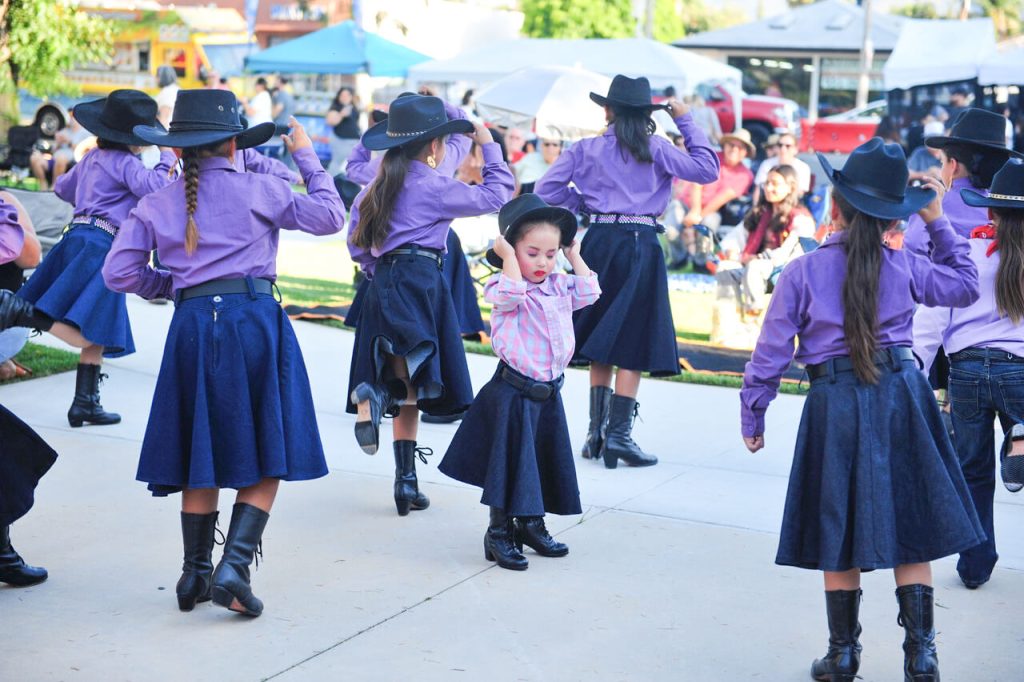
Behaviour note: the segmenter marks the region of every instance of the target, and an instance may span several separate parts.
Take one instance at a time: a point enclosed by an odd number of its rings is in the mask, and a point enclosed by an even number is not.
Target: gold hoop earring
[[[427,160],[427,165],[431,168],[436,170],[437,164],[436,160],[433,155],[428,155]]]

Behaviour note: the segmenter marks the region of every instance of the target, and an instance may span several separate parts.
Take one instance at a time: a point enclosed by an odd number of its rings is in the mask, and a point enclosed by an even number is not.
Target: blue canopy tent
[[[342,74],[367,73],[372,76],[405,77],[410,66],[431,60],[428,56],[358,28],[353,21],[349,20],[261,51],[246,58],[246,69],[250,72],[272,72],[326,74]]]

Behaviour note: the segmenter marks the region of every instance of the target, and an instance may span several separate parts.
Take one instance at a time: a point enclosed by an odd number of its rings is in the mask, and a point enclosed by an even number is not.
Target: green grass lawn
[[[0,382],[0,384],[14,383],[20,381],[43,377],[76,369],[79,359],[79,354],[32,343],[28,343],[14,359],[19,363],[32,371],[32,375]]]

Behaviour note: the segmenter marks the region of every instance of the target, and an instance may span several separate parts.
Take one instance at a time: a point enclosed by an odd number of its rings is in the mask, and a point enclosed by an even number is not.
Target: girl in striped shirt
[[[571,211],[549,206],[535,194],[525,194],[504,205],[499,214],[501,233],[487,259],[503,271],[490,280],[485,289],[485,300],[492,304],[492,345],[500,361],[494,376],[475,398],[439,467],[449,477],[483,488],[481,503],[490,506],[490,522],[484,538],[485,558],[506,569],[525,570],[529,563],[521,552],[524,544],[543,556],[560,557],[569,553],[567,545],[555,541],[544,526],[544,513],[580,514],[581,508],[566,418],[560,396],[563,374],[576,346],[571,313],[595,302],[601,294],[597,279],[580,256],[580,244],[575,241],[576,221]],[[553,272],[560,247],[575,272],[571,275]]]

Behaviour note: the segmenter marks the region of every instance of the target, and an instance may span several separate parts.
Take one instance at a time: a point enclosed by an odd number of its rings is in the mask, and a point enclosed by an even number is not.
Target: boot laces
[[[219,526],[219,521],[215,522],[214,535],[215,533],[214,542],[215,545],[224,545],[226,541],[226,538],[223,532]],[[218,534],[220,538],[218,542],[217,538]]]
[[[427,457],[434,455],[432,448],[428,447],[416,447],[414,451],[414,455],[418,457],[423,464],[427,464],[428,462]]]
[[[98,376],[98,384],[103,384],[106,379],[109,378],[109,375],[105,373],[98,373],[97,378]]]
[[[632,417],[634,420],[639,419],[642,423],[642,417],[640,417],[639,408],[639,403],[634,401],[633,413]]]
[[[263,556],[262,540],[260,540],[257,545],[254,552],[255,567],[258,569],[259,568],[260,560]]]

